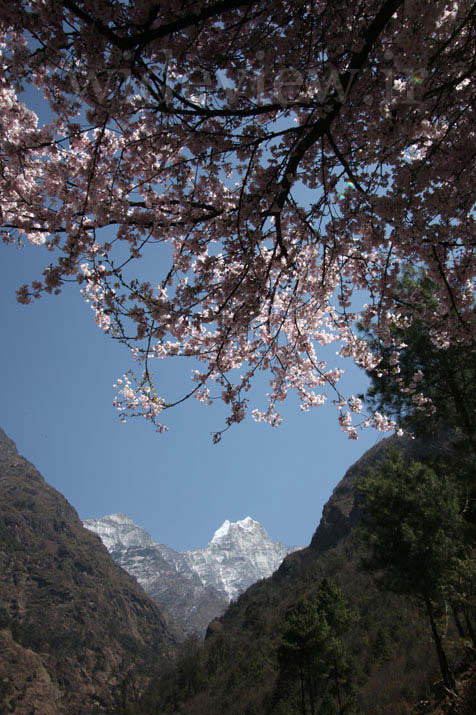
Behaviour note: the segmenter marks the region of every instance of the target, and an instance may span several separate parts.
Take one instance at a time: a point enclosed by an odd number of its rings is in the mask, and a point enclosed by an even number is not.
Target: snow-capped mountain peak
[[[249,532],[260,531],[266,533],[261,524],[249,516],[248,516],[243,519],[236,522],[231,522],[227,519],[223,523],[215,532],[210,543],[216,542],[237,532],[237,530],[244,530]]]
[[[240,521],[236,522],[237,525],[243,528],[248,529],[253,529],[255,525],[256,525],[260,526],[259,522],[255,521],[254,519],[249,516],[247,516],[247,517]]]
[[[136,525],[130,517],[123,513],[116,513],[97,519],[85,519],[84,526],[98,534],[106,547],[110,553],[126,548],[144,548],[149,546],[153,546],[156,542],[146,530]]]
[[[221,526],[216,530],[212,538],[212,542],[217,541],[224,537],[229,533],[229,528],[230,530],[231,523],[229,520],[225,520]]]
[[[203,583],[213,583],[214,587],[229,600],[235,598],[250,585],[260,579],[269,576],[278,568],[285,556],[296,548],[273,542],[261,523],[248,516],[236,522],[226,520],[214,534],[212,539],[205,548],[183,552],[190,566],[199,576]]]
[[[288,547],[279,542],[273,542],[262,525],[250,516],[236,522],[224,521],[205,548],[179,552],[159,543],[144,529],[138,526],[126,514],[118,513],[96,519],[88,519],[83,522],[86,527],[98,534],[115,560],[138,580],[145,590],[158,600],[162,600],[174,613],[173,604],[192,589],[198,601],[201,597],[199,591],[204,589],[210,598],[217,600],[221,605],[236,597],[253,583],[272,574],[279,566],[286,555],[300,547]]]

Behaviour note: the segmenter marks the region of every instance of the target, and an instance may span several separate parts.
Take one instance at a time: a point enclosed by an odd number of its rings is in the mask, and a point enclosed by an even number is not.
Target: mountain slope
[[[0,428],[0,645],[2,656],[0,663],[0,680],[1,712],[22,714],[93,713],[109,709],[120,701],[125,678],[130,680],[134,663],[143,667],[174,647],[182,634],[130,576],[116,565],[99,539],[83,527],[76,512],[60,493],[48,485],[33,465],[19,455],[13,443]]]
[[[155,601],[163,606],[184,629],[186,633],[204,633],[211,620],[222,613],[229,601],[212,586],[205,585],[197,574],[189,566],[185,557],[172,549],[157,542],[141,527],[137,526],[127,515],[118,513],[98,519],[88,519],[84,521],[85,527],[98,535],[110,553],[114,561],[134,577],[144,589]]]
[[[262,525],[248,516],[243,520],[233,523],[227,520],[222,524],[206,547],[183,553],[189,565],[200,577],[205,584],[212,584],[221,593],[230,600],[235,598],[253,583],[272,574],[279,566],[287,555],[301,547],[288,547],[280,542],[273,542]]]
[[[178,552],[156,541],[142,528],[136,525],[128,516],[119,513],[96,519],[88,519],[83,522],[86,527],[98,534],[116,562],[137,579],[146,592],[167,609],[184,628],[186,632],[203,634],[211,620],[222,613],[231,599],[236,597],[254,582],[270,575],[278,568],[285,556],[295,549],[272,541],[262,525],[249,517],[234,523],[225,521],[205,548]]]
[[[224,615],[210,624],[203,649],[191,658],[190,648],[177,658],[177,667],[163,672],[151,686],[136,712],[145,715],[152,713],[185,712],[189,715],[201,715],[212,712],[216,715],[280,715],[301,711],[298,682],[293,690],[279,684],[277,656],[284,616],[300,599],[314,596],[323,578],[330,578],[338,584],[355,613],[355,625],[345,638],[345,646],[354,659],[353,669],[356,692],[356,712],[372,715],[405,715],[425,695],[428,684],[438,678],[438,667],[426,620],[415,605],[402,597],[379,590],[372,577],[361,570],[362,548],[353,530],[360,518],[359,496],[355,486],[359,478],[383,459],[386,448],[395,444],[416,459],[446,449],[447,445],[438,440],[432,444],[393,438],[380,441],[349,469],[324,507],[323,514],[309,547],[288,555],[279,568],[271,577],[253,585],[228,607]],[[185,686],[183,678],[185,664],[188,668],[188,678]]]

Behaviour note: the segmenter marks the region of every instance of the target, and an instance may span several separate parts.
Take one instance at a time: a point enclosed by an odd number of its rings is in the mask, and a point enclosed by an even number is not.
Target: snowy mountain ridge
[[[256,581],[269,576],[277,569],[287,554],[302,547],[288,547],[280,542],[274,543],[262,525],[249,516],[237,522],[224,521],[205,548],[179,552],[158,542],[143,528],[135,524],[131,518],[121,512],[100,518],[84,520],[84,526],[98,535],[116,562],[137,579],[147,593],[160,603],[166,606],[175,618],[191,631],[203,631],[207,624],[223,610],[228,603]]]

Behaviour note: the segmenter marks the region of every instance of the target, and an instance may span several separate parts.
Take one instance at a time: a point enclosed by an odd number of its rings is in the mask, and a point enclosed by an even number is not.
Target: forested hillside
[[[469,349],[455,345],[437,346],[422,322],[409,320],[406,327],[395,326],[382,342],[383,358],[378,367],[369,371],[372,386],[361,398],[395,418],[406,435],[381,441],[350,468],[324,508],[322,519],[308,548],[288,556],[273,577],[256,584],[231,605],[222,618],[211,624],[203,650],[191,641],[153,683],[137,712],[233,713],[237,715],[377,713],[398,715],[413,712],[474,712],[474,655],[476,646],[475,475],[476,414],[474,398],[475,361]],[[424,276],[410,269],[403,273],[399,285],[402,306],[410,303],[416,293],[430,306],[433,302],[433,284]],[[396,366],[393,350],[399,344],[400,366]],[[361,325],[362,335],[371,342],[376,339]]]
[[[323,582],[327,581],[335,591],[333,601],[349,612],[345,632],[337,636],[336,655],[340,663],[336,681],[340,684],[341,711],[331,663],[318,689],[327,693],[323,702],[316,702],[316,713],[348,712],[397,714],[410,712],[413,706],[431,695],[433,684],[440,679],[437,659],[424,613],[411,599],[381,590],[372,576],[362,570],[361,561],[364,551],[354,527],[358,524],[361,513],[356,485],[361,477],[384,460],[388,447],[398,445],[408,456],[421,458],[446,450],[448,445],[441,441],[425,441],[391,438],[381,442],[349,469],[324,508],[323,516],[309,547],[288,556],[275,574],[249,588],[227,611],[224,616],[210,624],[204,648],[194,641],[187,641],[176,659],[165,667],[136,711],[140,713],[182,712],[191,715],[203,713],[259,714],[311,712],[307,692],[306,676],[304,682],[306,710],[301,710],[301,688],[299,673],[286,673],[280,653],[296,607],[319,598]],[[465,653],[453,623],[448,619],[447,645],[457,668],[464,659]]]

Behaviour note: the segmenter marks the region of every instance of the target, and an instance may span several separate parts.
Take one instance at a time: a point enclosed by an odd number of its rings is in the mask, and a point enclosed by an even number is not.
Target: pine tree
[[[476,451],[476,358],[471,346],[462,345],[455,342],[444,347],[439,345],[434,336],[421,321],[410,317],[410,306],[420,302],[427,310],[437,309],[433,298],[436,288],[435,284],[419,271],[406,267],[399,282],[398,299],[402,315],[409,320],[401,320],[405,327],[394,326],[383,336],[373,327],[363,331],[372,350],[381,354],[383,359],[376,368],[368,372],[372,383],[365,396],[365,400],[373,409],[377,409],[396,419],[401,426],[418,436],[426,436],[449,429],[459,434],[461,446],[471,452],[474,471],[474,458]]]
[[[341,590],[333,583],[325,579],[321,583],[317,594],[312,598],[301,599],[286,615],[283,632],[278,653],[279,671],[279,680],[283,687],[290,681],[298,681],[300,712],[306,715],[308,704],[310,715],[338,714],[343,715],[352,711],[351,663],[342,639],[353,623],[353,614],[349,609]]]
[[[389,454],[388,459],[359,484],[359,491],[363,501],[363,516],[360,533],[371,554],[364,562],[366,568],[378,573],[381,584],[389,590],[415,598],[424,606],[428,617],[444,683],[449,688],[453,690],[455,683],[444,649],[435,614],[435,602],[441,602],[445,587],[449,584],[459,556],[464,552],[463,545],[464,522],[460,512],[458,493],[453,482],[421,463],[405,461],[401,453],[396,451]]]

